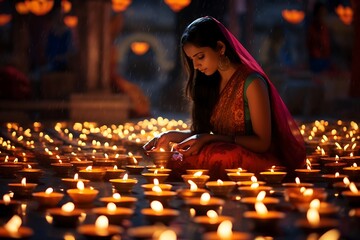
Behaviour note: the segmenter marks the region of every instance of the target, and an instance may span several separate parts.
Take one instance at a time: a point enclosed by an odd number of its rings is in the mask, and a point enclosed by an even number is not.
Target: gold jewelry
[[[230,61],[228,57],[226,55],[222,54],[220,57],[220,60],[218,65],[218,69],[222,71],[227,71],[225,70],[229,69],[230,65]]]

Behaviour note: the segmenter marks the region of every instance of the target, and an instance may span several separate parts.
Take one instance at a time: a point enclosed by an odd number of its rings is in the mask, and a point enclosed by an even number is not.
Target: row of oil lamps
[[[248,207],[250,211],[244,212],[244,218],[254,221],[255,229],[271,231],[271,226],[287,217],[285,213],[274,210],[280,199],[266,196],[275,192],[277,186],[284,188],[284,198],[299,210],[307,213],[307,218],[297,222],[298,227],[306,231],[322,233],[330,229],[337,229],[339,223],[331,217],[339,211],[338,207],[326,202],[328,196],[327,189],[314,186],[319,181],[327,183],[343,196],[351,207],[358,207],[360,202],[359,183],[360,169],[357,143],[358,139],[357,125],[352,122],[346,129],[338,121],[336,128],[342,130],[341,134],[333,134],[324,141],[326,122],[315,122],[308,135],[305,130],[313,124],[301,126],[302,133],[311,152],[308,156],[307,166],[294,172],[298,177],[294,183],[282,183],[288,173],[278,165],[267,171],[261,172],[258,176],[263,181],[258,181],[254,173],[250,173],[243,169],[227,169],[229,179],[209,181],[210,177],[205,170],[198,169],[188,170],[188,174],[182,176],[187,187],[172,191],[173,186],[165,182],[171,170],[160,166],[172,155],[168,151],[149,153],[156,166],[145,166],[137,164],[143,160],[141,155],[125,154],[126,148],[118,147],[125,143],[139,145],[158,132],[168,129],[186,128],[183,122],[160,120],[145,120],[136,124],[106,127],[96,127],[93,123],[75,124],[72,128],[61,123],[56,124],[54,138],[41,132],[41,123],[34,124],[32,129],[24,129],[18,125],[7,125],[7,140],[1,139],[1,149],[6,153],[0,166],[0,174],[8,178],[14,175],[22,177],[22,183],[9,183],[10,194],[5,194],[1,205],[18,207],[19,203],[8,197],[32,198],[42,206],[47,208],[47,216],[52,219],[54,225],[68,224],[72,226],[76,225],[84,214],[80,206],[92,204],[98,196],[98,190],[86,186],[92,181],[109,181],[115,190],[114,195],[99,198],[108,207],[91,209],[99,216],[95,224],[78,226],[78,232],[86,236],[110,236],[121,234],[122,230],[118,225],[124,219],[128,219],[132,216],[137,198],[126,196],[138,182],[138,178],[128,178],[127,173],[137,176],[141,173],[148,183],[142,185],[145,197],[150,203],[150,207],[140,210],[150,223],[161,222],[166,225],[180,214],[178,210],[170,208],[169,201],[176,197],[183,198],[193,217],[193,221],[201,225],[206,231],[205,239],[213,237],[220,239],[249,239],[253,237],[247,233],[231,231],[233,221],[232,217],[219,215],[221,209],[230,196]],[[37,164],[49,166],[67,187],[67,193],[72,201],[59,208],[55,208],[63,198],[65,194],[53,192],[51,188],[44,192],[35,192],[42,170],[37,168]],[[23,230],[31,235],[31,229],[19,226],[18,217],[14,217],[0,230],[0,235],[19,236]],[[352,144],[349,156],[344,155],[345,151],[337,156],[326,154],[324,148],[316,148],[321,145],[333,150],[330,146],[335,146],[335,151],[341,144]],[[175,233],[168,227],[161,227],[162,232],[177,237]],[[142,234],[141,229],[128,229],[128,235]],[[356,208],[349,213],[359,219],[359,210]],[[322,136],[318,146],[314,147],[313,140]],[[74,144],[62,145],[63,141]],[[74,178],[68,177],[76,172]],[[17,230],[11,226],[18,226]],[[336,235],[340,232],[332,231]],[[237,190],[236,196],[232,194]]]

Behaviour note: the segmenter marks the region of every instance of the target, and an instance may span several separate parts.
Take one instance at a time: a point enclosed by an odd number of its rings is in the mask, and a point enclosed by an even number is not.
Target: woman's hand
[[[190,156],[199,154],[199,153],[202,148],[209,140],[208,136],[210,135],[208,134],[196,134],[187,138],[178,144],[174,145],[174,147],[177,151],[185,156]]]
[[[156,150],[162,148],[165,150],[170,150],[170,144],[173,143],[179,142],[181,141],[190,135],[188,132],[174,131],[168,131],[160,134],[152,139],[143,146],[143,149],[146,151]]]

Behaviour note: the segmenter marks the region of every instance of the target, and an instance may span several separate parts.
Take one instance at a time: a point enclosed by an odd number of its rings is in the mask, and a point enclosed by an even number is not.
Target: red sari
[[[287,167],[288,171],[298,168],[304,165],[305,159],[305,147],[304,142],[297,125],[290,114],[277,91],[262,69],[249,53],[229,31],[219,22],[215,20],[229,42],[231,46],[235,49],[243,64],[239,68],[233,75],[221,93],[219,100],[214,109],[211,118],[211,123],[215,134],[238,136],[245,135],[244,91],[244,86],[246,78],[253,73],[259,73],[267,82],[270,100],[272,124],[272,137],[271,146],[267,152],[263,153],[256,153],[246,149],[240,145],[222,142],[217,142],[205,145],[198,155],[186,157],[182,161],[178,160],[170,162],[168,167],[174,169],[174,177],[179,177],[184,173],[186,169],[208,169],[211,179],[227,179],[225,169],[230,168],[236,168],[240,167],[251,172],[257,173],[266,169],[274,165],[281,165]]]

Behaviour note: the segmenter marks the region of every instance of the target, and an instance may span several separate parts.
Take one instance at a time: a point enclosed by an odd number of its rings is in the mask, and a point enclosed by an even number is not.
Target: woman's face
[[[210,75],[214,74],[218,69],[218,67],[220,59],[220,53],[209,47],[198,47],[192,44],[188,43],[183,46],[183,49],[187,57],[192,61],[194,69],[196,69],[209,76]]]

